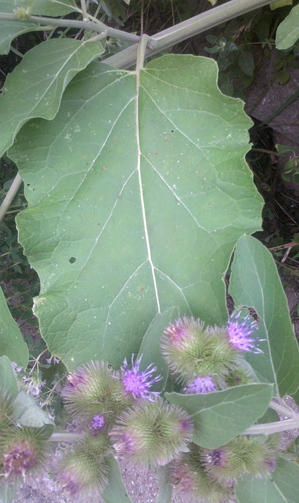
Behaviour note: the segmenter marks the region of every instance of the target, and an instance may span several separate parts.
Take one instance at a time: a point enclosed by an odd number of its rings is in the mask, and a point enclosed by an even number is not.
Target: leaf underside
[[[20,240],[31,263],[41,278],[41,293],[35,300],[35,313],[39,317],[42,334],[51,352],[63,360],[70,370],[91,359],[104,359],[115,365],[139,349],[144,334],[156,315],[176,305],[182,314],[198,316],[210,323],[222,323],[226,319],[225,290],[222,278],[236,242],[241,235],[259,229],[262,201],[253,184],[244,156],[248,148],[248,129],[251,123],[243,111],[243,102],[222,95],[218,88],[216,63],[206,58],[177,55],[154,60],[140,73],[117,70],[95,62],[75,77],[65,90],[60,111],[51,123],[41,119],[29,121],[20,132],[9,154],[19,166],[29,206],[18,218]]]

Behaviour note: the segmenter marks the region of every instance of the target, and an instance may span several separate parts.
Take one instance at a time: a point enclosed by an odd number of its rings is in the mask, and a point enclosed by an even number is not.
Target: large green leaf
[[[41,44],[26,53],[22,61],[7,78],[0,100],[0,156],[11,146],[18,131],[25,122],[34,117],[42,117],[46,119],[53,119],[58,111],[63,93],[67,85],[77,72],[83,69],[96,57],[103,53],[103,46],[98,42],[85,42],[69,39],[52,39]]]
[[[299,5],[295,5],[292,9],[288,15],[279,25],[277,29],[276,36],[276,45],[277,49],[282,50],[287,49],[296,43],[299,37]]]
[[[278,459],[277,467],[271,478],[263,479],[259,479],[245,478],[235,485],[235,490],[238,503],[298,503],[299,481],[299,468],[298,464],[286,460]]]
[[[227,443],[238,435],[242,433],[260,418],[265,412],[269,404],[272,397],[273,389],[272,385],[262,384],[249,384],[235,387],[225,390],[202,395],[186,395],[175,393],[166,393],[165,396],[169,402],[177,405],[187,411],[194,423],[194,428],[193,441],[199,445],[210,449],[214,449]]]
[[[28,348],[25,342],[18,326],[14,320],[7,306],[7,304],[1,288],[0,289],[0,356],[5,355],[12,361],[25,368],[27,367],[29,356]]]
[[[252,177],[244,161],[244,155],[248,148],[247,130],[251,122],[244,113],[242,101],[222,95],[217,86],[217,67],[214,61],[206,58],[176,55],[153,60],[140,74],[117,70],[95,62],[73,79],[63,96],[61,108],[54,121],[32,120],[22,129],[10,154],[21,170],[29,206],[18,218],[20,238],[31,263],[41,278],[41,293],[35,300],[34,310],[40,321],[41,332],[51,352],[61,358],[70,370],[89,359],[105,359],[117,366],[133,352],[138,352],[142,338],[156,315],[173,306],[178,306],[182,314],[191,312],[210,323],[223,322],[226,318],[225,290],[222,278],[234,246],[239,236],[253,231],[259,226],[262,201],[252,182]]]
[[[299,373],[299,350],[290,318],[287,302],[275,264],[271,254],[260,242],[249,236],[244,236],[238,241],[232,266],[229,291],[235,302],[241,305],[254,308],[259,317],[259,329],[256,335],[266,341],[259,344],[264,354],[248,354],[247,359],[261,380],[270,382],[275,384],[277,392],[282,396],[293,393],[297,390],[299,383],[298,377]]]

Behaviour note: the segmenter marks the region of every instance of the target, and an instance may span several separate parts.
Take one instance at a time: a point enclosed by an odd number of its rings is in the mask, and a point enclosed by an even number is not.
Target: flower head
[[[242,351],[248,351],[254,353],[262,353],[263,351],[256,346],[256,342],[261,340],[258,338],[252,338],[251,336],[258,328],[257,322],[254,319],[252,322],[249,316],[244,317],[243,320],[239,320],[241,312],[240,310],[239,313],[233,313],[229,319],[227,329],[229,340],[232,346]]]
[[[142,357],[138,358],[134,364],[134,355],[132,355],[131,366],[128,364],[125,358],[121,371],[122,375],[121,380],[124,386],[125,392],[132,395],[135,398],[146,398],[144,399],[152,400],[154,396],[158,396],[158,392],[151,391],[152,385],[163,378],[160,376],[153,377],[154,372],[157,370],[153,364],[149,365],[146,370],[142,371],[140,369],[140,363]]]
[[[211,376],[204,377],[196,376],[192,381],[188,383],[186,387],[184,388],[184,392],[187,394],[206,394],[217,390],[217,389],[216,385]]]
[[[185,316],[184,317],[177,319],[175,323],[169,325],[166,329],[164,333],[163,343],[167,346],[169,345],[174,346],[181,348],[196,338],[199,332],[203,331],[204,327],[204,323],[202,321],[194,319],[193,317],[189,318]]]
[[[115,418],[119,414],[133,402],[132,397],[125,392],[123,384],[116,373],[111,370],[107,363],[95,361],[85,366],[80,367],[77,371],[70,374],[66,385],[62,392],[62,395],[66,403],[66,408],[80,421],[84,423],[92,421],[95,415],[104,415],[107,426],[111,426],[114,422]]]
[[[202,449],[201,460],[210,476],[221,483],[232,484],[239,478],[246,474],[258,477],[265,477],[275,470],[276,462],[276,435],[274,440],[270,437],[265,440],[263,437],[249,438],[245,436],[241,436],[234,439],[226,445],[214,450]]]
[[[246,371],[241,368],[236,367],[229,370],[230,371],[226,374],[224,378],[225,384],[226,386],[231,387],[243,385],[248,384],[253,382],[252,378],[250,376]]]
[[[201,448],[191,442],[189,452],[182,454],[174,463],[172,469],[172,479],[173,483],[183,495],[189,494],[194,497],[196,501],[208,503],[232,503],[234,500],[231,487],[225,484],[222,484],[212,478],[206,470],[201,460]]]
[[[96,438],[86,434],[82,441],[76,445],[73,450],[59,459],[54,471],[56,482],[62,493],[66,493],[74,497],[80,497],[85,494],[96,494],[104,488],[108,482],[107,477],[108,469],[105,458],[109,452],[109,443],[106,435],[100,433]]]
[[[237,360],[239,356],[237,349],[228,340],[226,328],[214,326],[205,326],[203,322],[198,319],[183,317],[167,328],[164,333],[161,343],[161,350],[171,372],[178,382],[187,382],[193,380],[195,375],[201,377],[205,377],[215,374],[224,375],[227,371]]]
[[[47,451],[45,442],[33,429],[25,428],[12,428],[3,444],[5,443],[2,450],[3,467],[4,477],[14,480],[20,477],[25,478],[26,475],[34,469],[38,468],[45,458]]]
[[[171,461],[180,452],[186,450],[188,441],[190,441],[193,429],[191,420],[187,413],[178,407],[164,402],[161,398],[157,398],[156,401],[142,400],[138,401],[135,407],[123,413],[116,425],[112,430],[110,435],[115,449],[118,454],[129,454],[132,461],[147,467],[151,467],[164,465]]]

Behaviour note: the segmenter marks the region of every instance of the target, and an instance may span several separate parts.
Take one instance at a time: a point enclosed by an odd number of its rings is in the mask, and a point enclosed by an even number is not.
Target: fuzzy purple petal
[[[231,344],[236,348],[242,351],[248,351],[254,353],[263,353],[263,351],[256,346],[256,343],[261,341],[261,339],[252,337],[253,332],[255,332],[258,328],[257,321],[251,321],[251,317],[247,316],[240,320],[239,318],[241,312],[237,313],[239,314],[233,313],[229,320],[227,329],[228,331],[228,336]]]
[[[131,394],[135,398],[142,398],[150,400],[154,397],[159,395],[159,393],[151,391],[151,388],[153,384],[161,380],[161,376],[152,377],[156,371],[156,367],[152,364],[148,366],[146,370],[142,371],[141,372],[140,367],[141,357],[134,362],[134,356],[132,354],[131,365],[128,364],[126,358],[121,369],[122,375],[121,380],[124,386],[126,393]]]

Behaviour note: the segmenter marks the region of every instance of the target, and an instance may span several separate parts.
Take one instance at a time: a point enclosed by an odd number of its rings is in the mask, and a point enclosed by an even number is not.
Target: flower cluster
[[[263,437],[250,438],[245,436],[237,437],[226,445],[213,450],[204,449],[193,443],[189,445],[189,452],[183,454],[174,463],[172,467],[172,478],[173,484],[186,494],[191,494],[198,501],[208,503],[231,503],[235,501],[233,493],[234,484],[243,476],[247,474],[256,477],[266,477],[271,475],[275,468],[276,464],[278,441],[278,435],[272,435],[266,439]]]
[[[244,370],[239,367],[244,352],[248,351],[261,354],[262,350],[258,348],[257,343],[261,339],[252,337],[253,332],[258,328],[257,322],[250,320],[249,316],[241,319],[240,312],[232,315],[229,319],[227,326],[206,326],[202,321],[191,318],[183,317],[167,327],[162,338],[161,345],[162,353],[169,367],[170,373],[177,382],[185,385],[183,389],[186,394],[206,394],[229,386],[250,383],[250,378]]]
[[[112,453],[117,457],[127,456],[130,462],[152,469],[171,463],[172,468],[173,484],[206,503],[229,503],[233,502],[233,487],[236,480],[243,475],[266,476],[274,470],[277,446],[274,441],[257,438],[238,437],[226,445],[214,450],[204,449],[193,443],[194,426],[192,419],[186,411],[166,401],[161,394],[167,377],[157,375],[157,368],[154,364],[144,365],[141,357],[135,358],[133,354],[130,360],[125,359],[118,370],[113,370],[108,363],[95,361],[80,367],[68,375],[66,383],[61,392],[67,412],[72,416],[76,441],[75,445],[65,448],[52,470],[57,486],[62,493],[68,493],[74,501],[79,497],[101,493],[108,483],[109,467],[109,457]],[[242,319],[240,313],[230,316],[227,326],[206,326],[201,320],[183,317],[168,326],[161,339],[161,352],[168,365],[170,374],[181,388],[181,393],[189,395],[214,393],[225,388],[251,382],[251,378],[240,364],[245,351],[261,353],[257,345],[259,339],[251,336],[259,326],[247,316]],[[0,402],[0,433],[11,432],[0,444],[0,462],[4,478],[11,480],[27,476],[46,456],[43,439],[36,438],[33,429],[17,427],[10,419],[12,411],[9,401],[4,398]]]

